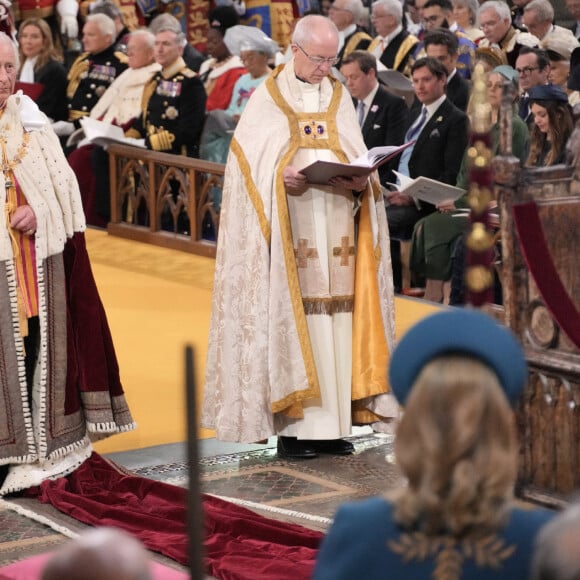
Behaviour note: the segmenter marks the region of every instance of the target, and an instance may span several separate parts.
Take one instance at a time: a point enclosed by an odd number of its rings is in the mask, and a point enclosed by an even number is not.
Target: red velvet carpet
[[[95,453],[81,467],[67,477],[45,482],[39,487],[28,492],[42,502],[51,504],[59,510],[80,521],[94,526],[107,525],[125,530],[141,540],[147,548],[165,555],[183,564],[187,563],[186,507],[186,490],[161,482],[122,473]],[[297,580],[310,579],[322,534],[303,527],[266,518],[244,508],[204,494],[202,501],[204,514],[205,562],[207,573],[223,580]]]

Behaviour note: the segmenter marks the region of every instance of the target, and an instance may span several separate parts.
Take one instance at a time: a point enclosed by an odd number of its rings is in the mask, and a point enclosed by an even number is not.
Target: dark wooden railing
[[[225,166],[189,157],[156,152],[122,145],[111,145],[109,149],[111,196],[111,220],[108,226],[108,232],[113,235],[206,256],[215,256],[217,234],[219,226],[219,207]]]

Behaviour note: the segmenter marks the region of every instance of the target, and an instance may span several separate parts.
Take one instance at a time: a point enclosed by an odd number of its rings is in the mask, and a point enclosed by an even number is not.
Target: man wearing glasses
[[[423,20],[425,28],[427,34],[432,31],[439,29],[446,29],[456,36],[458,46],[456,67],[457,71],[463,78],[467,79],[471,78],[471,73],[472,63],[475,57],[475,50],[476,46],[465,34],[458,26],[453,17],[453,6],[450,0],[428,0],[423,9]],[[417,57],[425,55],[421,51],[421,47],[417,47],[415,54]]]
[[[335,25],[339,32],[338,67],[339,69],[343,58],[355,50],[366,50],[369,46],[372,40],[369,34],[360,26],[356,23],[363,13],[363,5],[361,0],[334,0],[329,9],[329,18]]]
[[[403,74],[410,75],[411,58],[415,47],[419,42],[418,38],[405,29],[403,25],[403,9],[400,0],[378,0],[372,4],[371,24],[377,34],[368,49],[385,67],[399,71]]]
[[[487,47],[498,48],[505,54],[507,61],[510,66],[514,67],[522,46],[537,47],[540,41],[530,33],[518,30],[512,26],[511,16],[511,12],[507,3],[500,0],[488,0],[480,6],[479,13],[479,26],[484,33],[485,37],[478,44],[479,47]]]
[[[316,14],[299,20],[292,37],[292,61],[277,70],[253,93],[241,117],[233,137],[224,179],[202,421],[202,425],[216,430],[219,440],[251,443],[277,435],[279,457],[310,458],[322,453],[343,455],[353,453],[353,445],[342,438],[351,434],[351,424],[376,423],[376,428],[387,429],[399,413],[386,381],[387,362],[394,343],[393,294],[386,213],[374,173],[356,177],[336,177],[326,185],[310,185],[300,170],[318,160],[347,162],[357,158],[366,151],[349,91],[328,74],[337,61],[338,32],[331,20]]]
[[[533,116],[530,110],[528,92],[532,87],[547,84],[550,71],[550,61],[547,53],[543,50],[538,48],[522,47],[519,55],[517,59],[515,68],[518,74],[520,94],[518,112],[520,117],[530,126],[533,122]]]

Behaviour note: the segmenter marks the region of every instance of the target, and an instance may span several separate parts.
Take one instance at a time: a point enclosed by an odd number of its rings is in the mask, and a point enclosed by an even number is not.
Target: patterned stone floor
[[[292,513],[298,512],[297,519],[288,519],[316,529],[324,529],[340,504],[346,501],[378,494],[401,484],[393,463],[392,449],[393,437],[385,435],[366,433],[348,439],[355,445],[356,453],[350,456],[321,455],[317,458],[306,460],[280,460],[273,445],[262,447],[254,446],[238,451],[228,445],[223,452],[202,455],[200,460],[201,486],[204,492],[263,506],[267,515],[271,509]],[[0,566],[54,548],[68,540],[50,528],[0,506]],[[147,451],[116,455],[113,459],[139,475],[177,485],[187,486],[188,464],[182,459],[183,449],[177,451],[164,446],[155,450],[157,461]],[[319,518],[322,523],[307,522],[308,517]]]
[[[279,460],[274,448],[212,456],[200,459],[202,492],[298,511],[327,518],[331,518],[339,504],[349,500],[375,495],[401,484],[393,463],[392,446],[393,440],[392,436],[369,433],[348,439],[354,443],[356,451],[352,456],[321,455],[317,458],[306,460]],[[152,466],[133,470],[137,474],[181,486],[187,485],[187,462],[176,462],[158,466]]]

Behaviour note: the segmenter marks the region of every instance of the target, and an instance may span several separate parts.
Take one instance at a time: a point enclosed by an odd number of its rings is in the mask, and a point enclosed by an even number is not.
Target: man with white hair
[[[572,31],[561,26],[553,24],[554,18],[554,8],[549,0],[533,0],[524,7],[523,18],[523,22],[529,32],[535,36],[543,43],[547,41],[551,38],[563,41],[574,42],[576,39]]]
[[[408,75],[412,53],[420,40],[403,27],[403,10],[400,0],[378,0],[372,4],[371,22],[377,34],[368,49],[385,67],[398,71]]]
[[[375,173],[352,177],[335,177],[326,185],[311,184],[300,170],[319,160],[349,162],[367,152],[349,92],[329,72],[337,62],[338,33],[331,20],[317,14],[299,19],[293,35],[291,62],[276,69],[269,78],[256,89],[243,112],[232,139],[224,180],[202,418],[203,426],[215,429],[219,440],[253,443],[277,434],[279,457],[309,458],[321,453],[344,455],[354,452],[353,445],[342,438],[351,434],[351,424],[367,424],[398,417],[398,411],[386,380],[387,361],[394,344],[393,293],[386,212]]]
[[[481,5],[479,12],[479,26],[484,33],[485,37],[479,43],[478,47],[489,47],[500,49],[506,57],[507,63],[514,68],[521,46],[538,47],[539,41],[536,37],[529,33],[520,31],[512,26],[511,14],[509,6],[504,2],[500,0],[488,0]]]
[[[154,47],[155,37],[148,29],[138,29],[129,34],[127,42],[127,56],[129,67],[116,78],[92,109],[89,117],[126,128],[135,119],[141,115],[141,104],[145,85],[161,67],[154,61]],[[109,154],[102,148],[86,145],[72,151],[68,156],[69,163],[75,172],[80,186],[87,223],[105,228],[110,216]]]
[[[182,56],[186,41],[185,35],[168,25],[159,27],[155,35],[154,53],[156,62],[161,66],[161,70],[154,74],[144,89],[143,111],[134,124],[126,133],[128,137],[144,138],[148,147],[152,150],[197,157],[199,153],[199,144],[205,118],[206,95],[205,90],[197,74],[186,66]]]
[[[91,271],[84,239],[85,222],[77,183],[47,118],[27,96],[13,94],[18,68],[17,50],[8,36],[0,32],[0,148],[3,170],[0,177],[0,193],[3,199],[4,217],[0,222],[0,340],[3,348],[0,380],[0,495],[18,491],[70,473],[92,454],[89,434],[101,436],[134,429],[134,425],[120,384],[118,367],[106,318]]]
[[[96,14],[87,16],[83,29],[82,41],[85,52],[78,57],[71,66],[68,76],[67,96],[68,102],[68,120],[55,122],[52,127],[61,138],[70,135],[75,129],[80,127],[79,119],[90,115],[91,110],[119,74],[127,68],[127,59],[126,55],[115,50],[116,29],[114,21],[104,14]]]
[[[363,5],[361,0],[334,0],[329,9],[329,18],[335,25],[339,32],[339,47],[337,68],[340,68],[342,59],[355,50],[366,50],[369,46],[372,40],[371,36],[365,31],[365,29],[357,24],[363,12]]]

